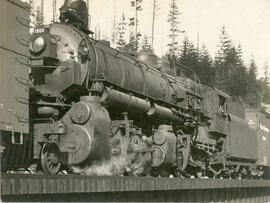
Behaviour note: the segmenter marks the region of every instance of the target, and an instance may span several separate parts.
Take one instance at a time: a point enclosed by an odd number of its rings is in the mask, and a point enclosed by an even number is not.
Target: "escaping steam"
[[[126,170],[127,166],[126,165],[126,161],[125,157],[120,157],[122,156],[118,157],[110,157],[112,158],[108,160],[104,160],[92,163],[93,164],[84,167],[80,167],[74,166],[72,168],[73,172],[76,173],[84,175],[106,176],[118,175],[122,175]]]

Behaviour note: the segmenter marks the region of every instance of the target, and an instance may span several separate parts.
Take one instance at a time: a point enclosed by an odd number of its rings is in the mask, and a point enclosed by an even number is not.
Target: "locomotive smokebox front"
[[[100,106],[98,97],[82,96],[80,102],[73,105],[69,112],[65,115],[63,120],[67,127],[67,131],[66,135],[61,138],[60,143],[60,150],[63,152],[67,152],[68,156],[67,165],[86,165],[91,163],[94,161],[108,159],[110,156],[109,134],[111,121],[108,113],[106,109]]]

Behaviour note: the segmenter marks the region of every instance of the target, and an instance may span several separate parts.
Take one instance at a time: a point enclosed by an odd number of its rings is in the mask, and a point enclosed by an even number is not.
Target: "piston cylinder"
[[[124,111],[130,112],[138,114],[146,114],[154,120],[157,120],[165,122],[165,123],[172,122],[178,123],[183,121],[183,118],[181,114],[181,117],[174,113],[171,109],[158,105],[151,103],[148,101],[135,96],[114,90],[109,88],[105,88],[101,99],[101,104],[107,107],[119,108],[120,109]]]
[[[60,142],[60,147],[62,152],[68,152],[68,165],[78,165],[90,163],[95,160],[108,159],[110,156],[110,146],[109,142],[111,121],[108,113],[106,109],[102,107],[96,98],[83,97],[80,102],[74,104],[70,111],[64,116],[64,122],[67,127],[67,132],[66,136],[62,136]]]
[[[105,88],[101,99],[101,104],[108,107],[119,107],[124,110],[130,112],[147,113],[150,109],[150,102],[149,102],[146,100],[121,92],[109,88]]]
[[[156,119],[161,121],[172,122],[176,122],[178,123],[183,122],[183,118],[180,117],[175,114],[171,109],[158,105],[152,103],[151,107],[148,113],[147,114],[152,117]]]

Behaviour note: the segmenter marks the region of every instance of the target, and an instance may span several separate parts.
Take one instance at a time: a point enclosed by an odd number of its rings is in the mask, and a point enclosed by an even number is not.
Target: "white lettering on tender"
[[[250,125],[251,125],[256,123],[252,120],[249,120],[248,123]]]
[[[269,128],[268,128],[262,124],[260,124],[260,128],[261,130],[266,132],[269,133]]]

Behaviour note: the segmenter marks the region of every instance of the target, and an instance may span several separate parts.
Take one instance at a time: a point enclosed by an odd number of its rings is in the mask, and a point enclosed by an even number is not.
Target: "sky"
[[[234,45],[238,46],[240,44],[242,47],[244,61],[247,66],[253,56],[257,64],[259,76],[262,76],[264,62],[270,60],[270,0],[177,0],[177,5],[181,13],[178,19],[180,22],[180,29],[186,32],[181,33],[177,39],[180,44],[185,36],[192,40],[195,45],[198,46],[198,37],[200,48],[204,43],[212,56],[214,56],[218,48],[217,46],[222,27],[224,26],[228,34]],[[123,11],[127,18],[132,17],[134,12],[130,7],[130,0],[89,0],[90,4],[89,10],[91,18],[90,29],[94,31],[99,27],[101,38],[110,38],[114,16],[115,15],[116,22],[119,22]],[[158,56],[162,56],[167,50],[169,27],[167,20],[170,0],[157,0],[158,8],[156,15],[154,42],[154,50]],[[138,14],[139,24],[138,30],[144,35],[151,37],[151,32],[153,0],[143,0],[142,6],[143,10]],[[52,0],[44,0],[45,4],[44,8],[45,18],[45,23],[51,22],[52,18]],[[57,8],[61,6],[63,0],[57,0]],[[40,0],[34,0],[37,5],[40,3]]]

